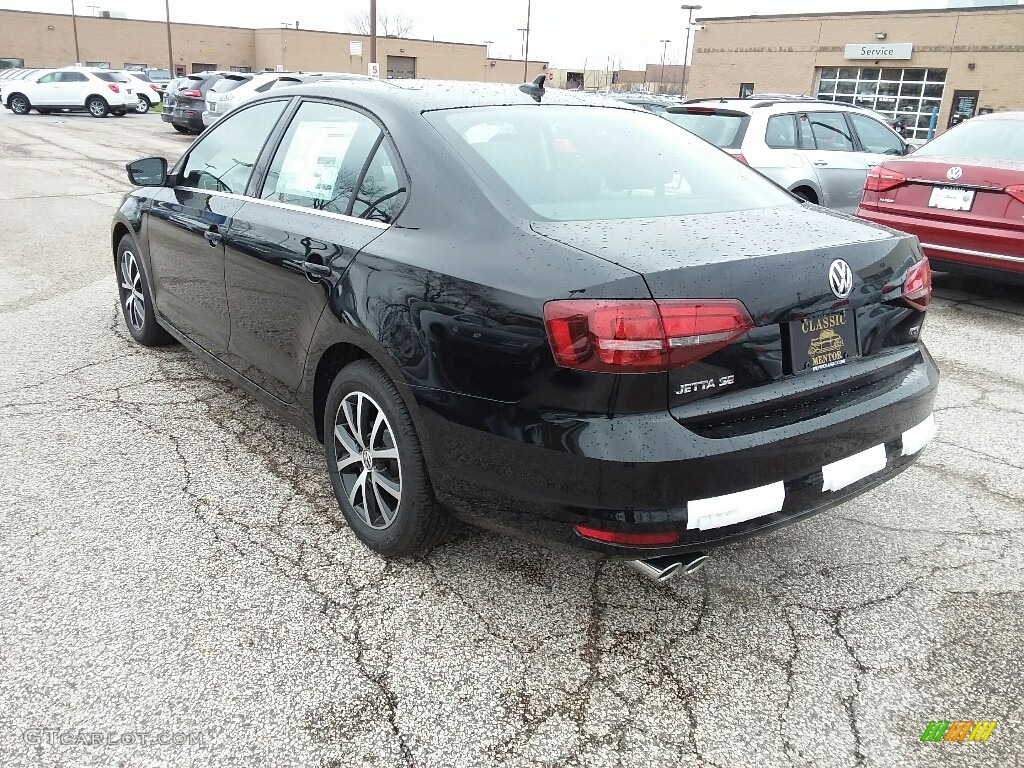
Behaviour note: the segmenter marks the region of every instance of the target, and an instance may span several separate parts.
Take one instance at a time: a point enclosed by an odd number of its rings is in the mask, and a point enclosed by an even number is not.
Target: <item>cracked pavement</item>
[[[81,115],[17,117],[0,113],[0,342],[0,766],[730,766],[1007,766],[1023,764],[1020,655],[1024,644],[1024,368],[1020,361],[1024,290],[940,276],[924,336],[943,373],[936,414],[940,433],[915,466],[890,483],[832,511],[766,536],[715,551],[703,572],[659,588],[620,564],[584,560],[470,529],[424,558],[387,564],[360,546],[339,520],[318,443],[282,422],[179,346],[147,350],[130,341],[117,307],[108,220],[127,187],[123,162],[152,153],[176,158],[189,143],[153,115],[97,120]],[[198,733],[202,743],[177,745],[27,743],[29,730]],[[919,734],[932,719],[999,720],[988,743],[923,744]]]

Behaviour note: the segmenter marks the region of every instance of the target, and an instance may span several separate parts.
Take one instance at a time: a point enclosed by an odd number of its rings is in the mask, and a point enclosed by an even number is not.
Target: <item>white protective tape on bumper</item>
[[[823,481],[822,491],[837,491],[884,469],[887,463],[885,446],[881,444],[841,460],[822,467]]]
[[[690,501],[687,505],[688,516],[687,529],[707,530],[743,522],[761,516],[781,511],[785,500],[784,482],[780,481],[772,484],[726,495]]]
[[[937,426],[935,420],[934,415],[929,415],[923,422],[902,433],[902,441],[903,445],[902,452],[903,456],[911,455],[920,451],[933,439],[937,432]]]

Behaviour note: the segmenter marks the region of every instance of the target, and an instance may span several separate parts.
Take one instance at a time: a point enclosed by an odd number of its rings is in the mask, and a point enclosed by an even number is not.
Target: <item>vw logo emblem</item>
[[[948,180],[955,181],[961,178],[963,174],[962,168],[958,166],[950,167],[946,175]]]
[[[837,298],[844,299],[848,297],[852,292],[854,279],[852,269],[846,261],[841,259],[836,259],[831,264],[829,268],[829,284],[832,291]]]

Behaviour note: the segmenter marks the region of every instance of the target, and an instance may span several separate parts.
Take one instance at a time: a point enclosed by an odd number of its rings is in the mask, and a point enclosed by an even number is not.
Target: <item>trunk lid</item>
[[[723,411],[743,412],[739,429],[756,428],[748,413],[752,408],[763,414],[778,400],[776,410],[798,420],[804,405],[827,402],[836,392],[856,390],[858,380],[874,381],[908,345],[916,343],[923,315],[898,302],[907,270],[922,257],[915,238],[825,210],[798,206],[684,217],[598,222],[534,222],[536,232],[642,274],[654,299],[736,298],[743,302],[756,327],[726,347],[700,361],[668,372],[668,407],[681,422],[695,424],[713,414],[712,432],[723,425]],[[853,273],[852,293],[841,299],[831,289],[830,268],[836,260],[846,261]],[[836,323],[840,314],[844,326],[838,335],[827,323]],[[839,352],[841,357],[826,360],[819,355]]]

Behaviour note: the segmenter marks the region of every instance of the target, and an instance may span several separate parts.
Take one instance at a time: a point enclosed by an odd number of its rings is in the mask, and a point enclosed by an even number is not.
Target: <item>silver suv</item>
[[[750,98],[695,101],[669,108],[665,117],[730,153],[798,196],[817,204],[851,214],[857,209],[868,171],[889,157],[909,154],[914,148],[869,110],[837,103],[797,98],[766,99]]]

